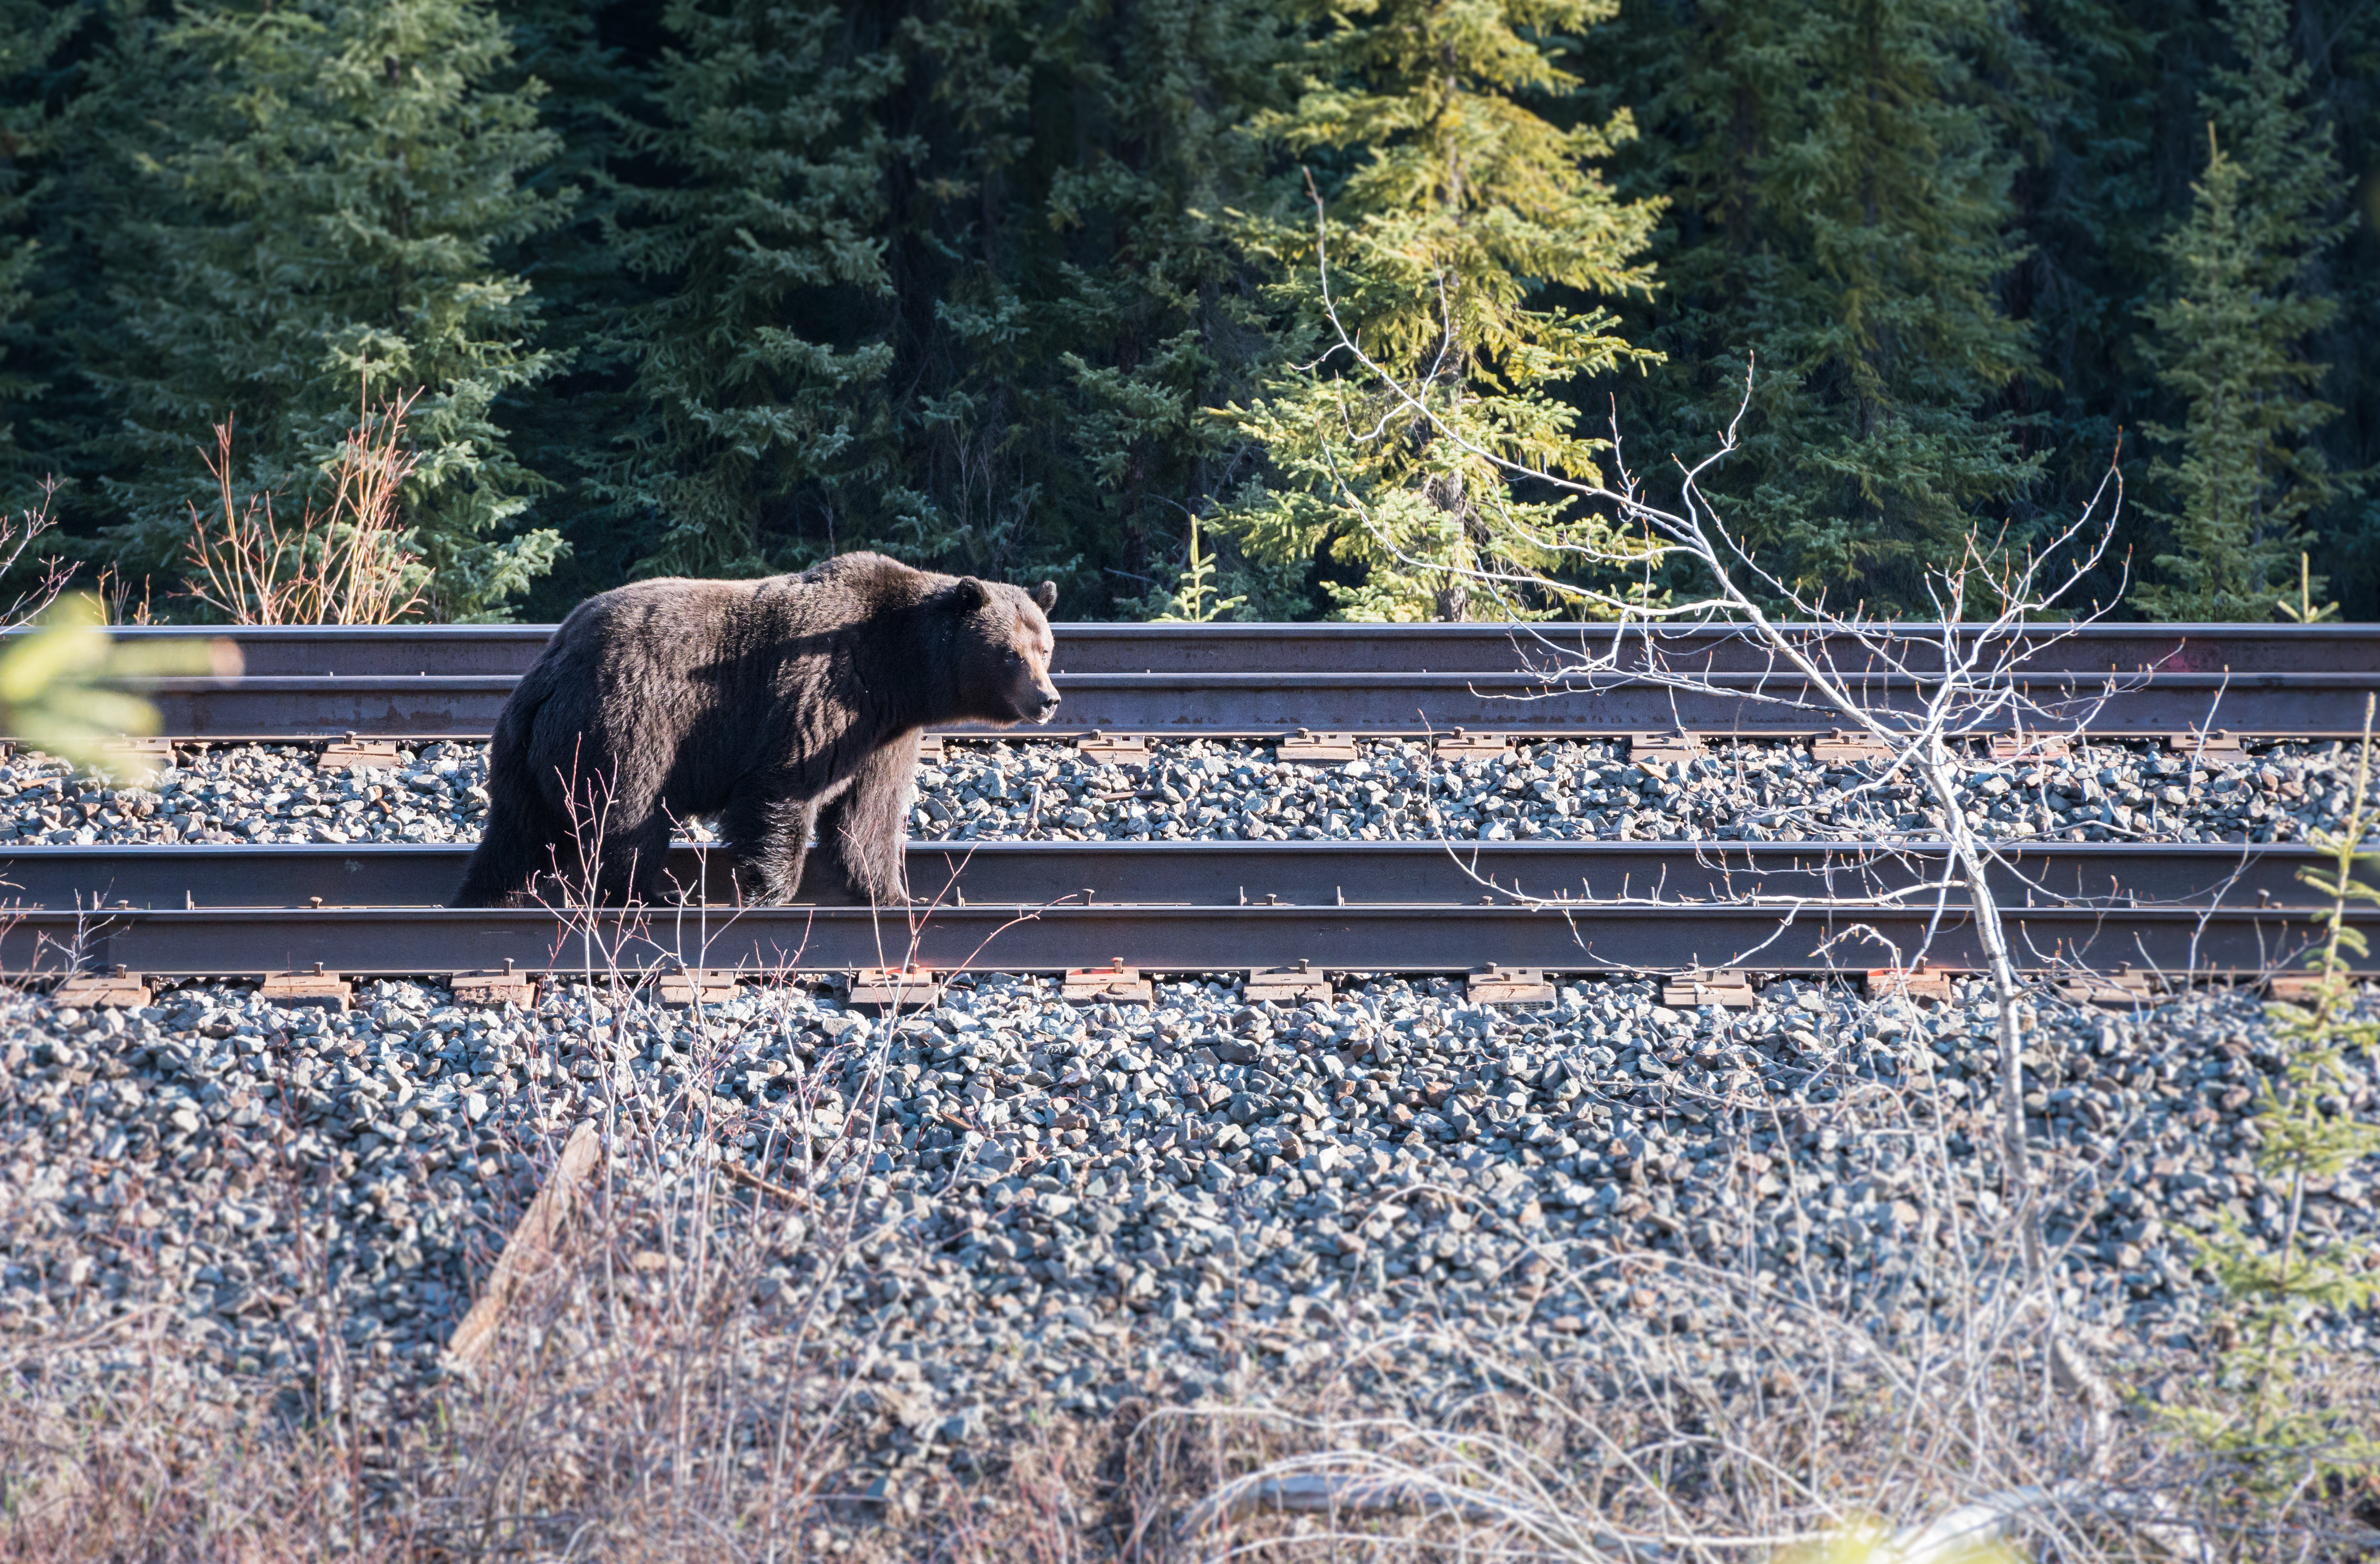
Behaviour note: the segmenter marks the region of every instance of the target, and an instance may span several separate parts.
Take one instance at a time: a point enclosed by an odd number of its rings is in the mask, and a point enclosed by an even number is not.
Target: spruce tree
[[[55,118],[39,79],[80,19],[78,14],[29,0],[0,0],[0,406],[12,406],[39,395],[45,387],[7,360],[23,336],[20,318],[30,299],[40,246],[35,233],[34,210],[49,190],[51,180],[41,169],[55,138]],[[8,493],[0,494],[0,503],[14,510],[26,480],[41,476],[28,470],[31,459],[18,446],[14,422],[0,420],[0,472],[6,472]]]
[[[1072,612],[1142,617],[1172,602],[1165,587],[1217,540],[1196,522],[1256,464],[1252,442],[1206,409],[1249,395],[1279,353],[1258,296],[1265,278],[1237,253],[1230,213],[1255,204],[1263,188],[1269,149],[1242,131],[1246,118],[1285,102],[1279,67],[1293,42],[1275,0],[1047,0],[1017,15],[1002,56],[1027,63],[1019,92],[998,94],[1004,77],[984,76],[974,95],[984,120],[1018,127],[1017,149],[969,167],[1012,201],[998,224],[972,221],[969,202],[939,202],[903,253],[905,270],[941,242],[970,259],[951,279],[952,292],[978,305],[952,324],[1004,324],[931,346],[916,360],[939,397],[965,413],[927,429],[937,500],[965,531],[968,558],[992,569],[1025,568],[1060,580]],[[1253,615],[1310,611],[1303,565],[1288,572],[1227,550],[1214,568],[1222,595]],[[1009,503],[973,503],[944,478],[985,467],[969,451],[1002,450]],[[960,42],[953,37],[927,61],[941,79]]]
[[[1278,290],[1323,367],[1286,370],[1230,418],[1265,446],[1282,484],[1237,502],[1222,519],[1244,549],[1259,559],[1325,559],[1342,579],[1326,583],[1339,617],[1388,621],[1497,617],[1557,611],[1561,602],[1480,584],[1509,572],[1560,574],[1568,544],[1611,545],[1596,517],[1523,494],[1471,446],[1530,466],[1593,476],[1602,446],[1577,432],[1578,411],[1556,395],[1564,383],[1648,359],[1619,336],[1611,313],[1551,291],[1605,299],[1651,287],[1641,261],[1658,204],[1618,200],[1595,167],[1633,128],[1625,115],[1564,128],[1548,116],[1566,108],[1576,83],[1550,59],[1546,35],[1607,19],[1617,7],[1604,0],[1315,0],[1299,7],[1316,32],[1297,101],[1256,127],[1323,177],[1330,218],[1318,238],[1314,208],[1301,202],[1244,228],[1247,244],[1281,268]],[[1332,342],[1323,321],[1318,244],[1328,244],[1330,287],[1348,333],[1400,384],[1415,387],[1452,437],[1406,408]]]
[[[589,355],[622,364],[629,419],[599,483],[609,509],[589,530],[635,541],[629,569],[787,569],[849,547],[879,546],[924,566],[1059,580],[1074,613],[1127,612],[1170,571],[1184,516],[1232,478],[1238,438],[1202,409],[1243,389],[1269,349],[1221,214],[1250,198],[1261,151],[1237,134],[1238,120],[1269,93],[1281,31],[1266,0],[882,6],[679,2],[662,12],[667,33],[602,199],[612,202],[611,246],[625,287],[650,292]]]
[[[2336,319],[2338,302],[2315,286],[2314,268],[2348,226],[2331,215],[2341,183],[2330,128],[2303,107],[2309,73],[2290,56],[2285,0],[2230,0],[2224,12],[2240,63],[2220,73],[2205,98],[2207,162],[2187,216],[2161,247],[2170,270],[2169,295],[2143,312],[2152,332],[2147,347],[2161,386],[2185,411],[2180,425],[2150,424],[2148,432],[2168,448],[2151,468],[2152,515],[2168,528],[2168,546],[2155,556],[2155,575],[2134,593],[2135,602],[2157,617],[2204,621],[2272,619],[2308,546],[2304,519],[2334,497],[2339,485],[2314,437],[2339,411],[2314,393],[2327,368],[2306,358],[2305,340]]]
[[[1991,76],[2038,69],[2003,0],[1712,0],[1640,19],[1625,91],[1635,93],[1653,138],[1644,186],[1671,195],[1677,214],[1658,254],[1664,287],[1642,329],[1672,366],[1640,387],[1619,386],[1621,417],[1652,450],[1706,452],[1739,408],[1751,354],[1756,370],[1740,451],[1710,483],[1729,526],[1755,549],[1761,567],[1796,590],[1923,611],[1922,567],[1956,560],[1970,526],[1996,519],[2033,479],[2037,460],[2020,446],[2018,419],[1999,399],[2032,366],[2030,330],[2005,312],[1998,286],[2022,250],[2012,232],[2013,130]]]
[[[432,568],[431,608],[443,618],[493,616],[551,564],[559,542],[551,530],[516,530],[540,483],[512,455],[500,418],[501,398],[552,372],[553,356],[535,344],[536,312],[528,279],[496,264],[497,249],[552,226],[565,198],[522,188],[522,177],[555,154],[554,139],[538,125],[535,82],[498,87],[511,46],[499,18],[480,0],[262,0],[187,6],[162,31],[128,31],[94,89],[121,107],[142,102],[154,112],[104,125],[140,205],[103,237],[113,314],[82,339],[85,372],[116,399],[125,420],[109,491],[130,515],[116,544],[141,565],[170,568],[204,477],[193,454],[212,422],[236,416],[249,483],[299,497],[320,483],[363,398],[419,392],[409,427],[418,462],[402,497],[411,544]]]
[[[859,543],[849,517],[883,507],[924,519],[931,508],[919,495],[898,493],[885,374],[892,357],[885,339],[892,287],[885,266],[886,167],[896,150],[877,111],[905,68],[889,43],[862,43],[839,6],[754,0],[673,0],[662,14],[670,40],[653,72],[651,117],[626,128],[626,149],[645,165],[635,177],[610,182],[609,243],[622,270],[651,291],[650,301],[619,316],[603,345],[635,377],[631,420],[597,471],[597,489],[645,532],[639,571],[753,575],[806,562],[781,542],[785,534],[812,533],[822,555]],[[941,539],[917,535],[911,552],[935,553]]]

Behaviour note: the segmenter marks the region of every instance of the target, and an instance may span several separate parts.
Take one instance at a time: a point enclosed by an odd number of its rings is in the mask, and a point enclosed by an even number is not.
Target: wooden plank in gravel
[[[476,1368],[494,1340],[509,1306],[527,1282],[550,1259],[554,1243],[577,1202],[579,1191],[601,1158],[601,1140],[591,1121],[581,1122],[565,1143],[555,1167],[511,1233],[480,1298],[449,1339],[448,1358],[458,1365]]]

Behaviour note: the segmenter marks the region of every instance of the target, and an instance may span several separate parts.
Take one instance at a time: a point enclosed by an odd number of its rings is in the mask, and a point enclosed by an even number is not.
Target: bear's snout
[[[1048,724],[1054,716],[1061,698],[1057,689],[1044,682],[1037,688],[1036,696],[1038,703],[1028,708],[1027,716],[1037,724]]]

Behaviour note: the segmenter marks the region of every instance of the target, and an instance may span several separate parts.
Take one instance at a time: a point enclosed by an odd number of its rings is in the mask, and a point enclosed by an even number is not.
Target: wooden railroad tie
[[[1108,968],[1068,971],[1062,983],[1061,998],[1072,1003],[1107,1003],[1148,1006],[1154,1003],[1153,984],[1135,967],[1126,966],[1121,958],[1116,958]]]
[[[2244,749],[2241,739],[2236,733],[2220,729],[2203,732],[2187,731],[2167,734],[2164,748],[2170,753],[2197,754],[2218,761],[2237,761],[2244,758]]]
[[[1511,737],[1501,734],[1474,734],[1458,726],[1451,735],[1439,736],[1433,743],[1434,753],[1440,758],[1456,759],[1488,759],[1499,758],[1508,753],[1512,746]]]
[[[1283,736],[1277,743],[1277,756],[1281,762],[1299,764],[1342,764],[1355,761],[1359,753],[1357,740],[1351,732],[1318,732],[1301,727],[1293,734]]]
[[[120,962],[108,973],[76,973],[64,978],[49,995],[54,1004],[63,1008],[142,1008],[152,1003],[152,992],[142,974],[131,972]]]
[[[2061,734],[2026,734],[2019,732],[1996,735],[1989,739],[1988,751],[1991,760],[2001,762],[2063,759],[2071,755],[2071,741],[2068,736]]]
[[[1953,975],[1949,970],[1925,967],[1922,963],[1917,969],[1871,969],[1865,972],[1865,989],[1871,998],[1904,997],[1909,999],[1949,1002],[1954,998]]]
[[[126,736],[106,741],[100,748],[100,767],[112,775],[128,779],[148,778],[176,764],[172,743],[164,739]]]
[[[2110,973],[2079,972],[2058,978],[2054,985],[2057,996],[2070,1003],[2103,1008],[2137,1008],[2155,1003],[2158,989],[2151,973],[2132,971],[2128,966],[2119,966]]]
[[[531,1008],[536,1003],[538,992],[537,980],[517,972],[512,959],[507,958],[501,971],[483,971],[455,973],[451,980],[451,989],[456,1004],[492,1008],[512,1004]]]
[[[1666,764],[1689,762],[1706,753],[1705,742],[1699,735],[1682,731],[1662,733],[1649,732],[1632,733],[1627,737],[1628,759],[1640,764]]]
[[[1813,759],[1822,764],[1847,765],[1871,762],[1888,763],[1896,752],[1893,747],[1866,733],[1838,728],[1813,739],[1810,747]]]
[[[913,1009],[928,1008],[939,1001],[940,981],[932,971],[923,968],[858,970],[851,976],[846,1003],[880,1014],[899,1008]]]
[[[1508,1008],[1540,1008],[1553,1005],[1558,997],[1556,988],[1541,969],[1507,967],[1495,965],[1472,969],[1466,979],[1466,995],[1473,1002]]]
[[[681,968],[662,972],[658,979],[655,995],[664,1007],[682,1008],[698,1005],[719,1005],[732,1002],[741,996],[742,988],[737,973],[732,971],[691,968]]]
[[[1756,1005],[1756,996],[1748,972],[1737,970],[1693,971],[1664,981],[1661,992],[1661,1004],[1673,1008],[1694,1008],[1708,1005],[1730,1008],[1751,1008]]]
[[[2268,997],[2280,1002],[2302,1005],[2317,1000],[2323,982],[2322,974],[2316,971],[2298,971],[2275,974],[2266,984]],[[2342,974],[2350,994],[2378,975],[2371,971],[2349,971]]]
[[[1145,735],[1134,734],[1113,735],[1094,730],[1078,738],[1076,741],[1077,751],[1086,758],[1100,764],[1146,764],[1149,757],[1148,740]]]
[[[397,742],[387,739],[360,739],[351,732],[345,739],[326,745],[317,761],[317,772],[353,771],[363,769],[395,769],[400,764]]]
[[[325,972],[322,962],[315,962],[310,972],[283,972],[267,974],[262,981],[258,994],[269,1003],[292,1008],[318,1008],[345,1012],[351,1008],[353,986],[336,975]]]
[[[1316,1001],[1329,1002],[1333,993],[1327,973],[1314,969],[1309,960],[1301,959],[1295,966],[1250,970],[1244,985],[1244,1000],[1250,1004],[1265,1001],[1289,1006]]]

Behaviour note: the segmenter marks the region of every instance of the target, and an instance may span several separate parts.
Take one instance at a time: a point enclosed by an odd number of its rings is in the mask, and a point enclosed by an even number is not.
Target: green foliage
[[[1738,409],[1749,351],[1759,366],[1739,455],[1713,484],[1730,525],[1778,580],[1800,592],[1837,591],[1878,606],[1924,610],[1921,567],[1951,559],[1972,527],[2029,486],[2037,462],[2020,448],[2018,420],[1994,401],[2034,368],[2028,329],[2006,312],[1996,290],[2025,248],[2013,225],[2014,135],[1992,76],[2036,69],[2011,6],[1998,0],[1823,0],[1790,5],[1718,0],[1658,17],[1633,77],[1679,217],[1659,260],[1663,287],[1648,337],[1677,368],[1622,402],[1651,421],[1654,450],[1703,452]]]
[[[905,71],[892,48],[856,49],[837,6],[744,0],[718,7],[677,0],[663,14],[672,41],[655,70],[653,123],[630,126],[625,142],[651,172],[637,183],[617,182],[607,239],[621,269],[656,290],[650,302],[615,321],[615,350],[633,366],[637,416],[618,436],[619,457],[600,470],[599,493],[653,520],[645,568],[656,573],[757,574],[797,560],[771,557],[771,510],[817,510],[820,534],[832,540],[892,482],[892,413],[881,385],[893,354],[877,328],[892,291],[885,263],[886,171],[902,148],[886,133],[877,112]],[[922,495],[885,495],[893,509],[924,520]]]
[[[237,673],[237,648],[226,642],[217,649],[198,639],[154,641],[134,645],[115,642],[106,630],[103,606],[90,594],[72,594],[54,603],[30,634],[13,639],[0,654],[0,723],[28,744],[86,767],[106,764],[106,746],[122,737],[156,733],[160,719],[153,705],[114,686],[115,681],[139,677]]]
[[[1150,617],[1158,622],[1212,622],[1245,604],[1246,595],[1220,596],[1214,588],[1215,567],[1212,556],[1201,551],[1198,520],[1194,514],[1187,522],[1186,558],[1179,587]]]
[[[1244,196],[1253,159],[1232,131],[1235,110],[1262,99],[1280,30],[1260,4],[1172,0],[1116,9],[1086,0],[876,8],[678,1],[667,7],[649,107],[625,124],[624,163],[601,187],[614,205],[606,241],[623,274],[652,293],[591,344],[633,376],[625,431],[592,486],[638,544],[630,569],[747,572],[798,567],[844,548],[880,546],[919,563],[1062,580],[1093,611],[1130,598],[1170,544],[1165,528],[1228,478],[1232,440],[1199,410],[1270,348],[1241,298],[1235,261],[1205,210]],[[1110,562],[1123,589],[1079,578],[1087,555]]]
[[[2143,312],[2153,329],[2147,351],[2162,384],[2187,409],[2180,425],[2150,424],[2148,433],[2174,447],[2150,472],[2164,503],[2149,512],[2169,527],[2170,547],[2155,557],[2157,579],[2143,584],[2136,600],[2161,617],[2204,621],[2268,618],[2289,559],[2304,546],[2303,521],[2335,496],[2338,484],[2313,437],[2340,410],[2316,395],[2326,368],[2305,358],[2304,342],[2337,318],[2338,301],[2317,290],[2316,269],[2347,226],[2329,217],[2339,182],[2332,131],[2303,109],[2310,72],[2292,58],[2287,36],[2291,12],[2285,0],[2232,0],[2223,13],[2244,63],[2216,74],[2216,89],[2204,97],[2208,159],[2188,217],[2163,244],[2172,278],[2170,295]]]
[[[44,385],[6,366],[6,348],[18,333],[18,320],[26,304],[40,242],[30,230],[32,207],[48,192],[50,179],[28,175],[48,153],[55,136],[55,116],[33,84],[80,20],[77,13],[27,0],[0,0],[0,82],[8,86],[0,103],[0,406],[39,396]],[[22,460],[12,424],[0,423],[0,463],[13,468]]]
[[[2314,1238],[2304,1227],[2304,1204],[2312,1180],[2335,1179],[2380,1151],[2380,1129],[2357,1118],[2351,1103],[2371,1071],[2350,1068],[2348,1050],[2361,1051],[2368,1062],[2380,1045],[2380,1019],[2358,1014],[2358,986],[2348,962],[2369,955],[2366,940],[2345,918],[2350,903],[2380,904],[2380,888],[2357,877],[2356,865],[2380,861],[2363,851],[2372,751],[2369,706],[2348,819],[2340,831],[2316,831],[2310,838],[2330,861],[2301,870],[2302,881],[2331,901],[2318,948],[2307,964],[2313,974],[2306,1002],[2268,1006],[2275,1036],[2287,1052],[2283,1074],[2261,1094],[2254,1118],[2257,1169],[2286,1203],[2277,1244],[2262,1245],[2232,1216],[2201,1247],[2200,1263],[2215,1275],[2231,1304],[2231,1343],[2222,1353],[2204,1405],[2162,1409],[2170,1420],[2227,1462],[2243,1497],[2258,1508],[2287,1505],[2313,1478],[2380,1478],[2380,1438],[2350,1410],[2306,1398],[2303,1380],[2314,1354],[2303,1337],[2305,1323],[2318,1311],[2337,1315],[2380,1301],[2380,1252],[2368,1243]],[[2242,1522],[2266,1520],[2243,1505]]]
[[[119,88],[158,117],[94,126],[92,134],[117,161],[128,207],[103,235],[112,307],[103,329],[84,332],[82,371],[109,392],[124,415],[107,490],[130,514],[118,545],[141,565],[165,565],[207,481],[193,453],[212,422],[235,416],[245,436],[249,483],[260,489],[312,490],[335,464],[362,385],[377,397],[421,392],[411,417],[416,462],[402,500],[412,545],[433,568],[432,604],[442,618],[490,616],[551,565],[560,541],[552,532],[515,530],[540,483],[513,458],[498,419],[498,399],[551,373],[555,356],[531,341],[537,317],[527,277],[496,265],[494,250],[549,229],[563,214],[565,197],[521,189],[518,177],[554,153],[555,139],[537,123],[536,85],[492,90],[511,46],[498,17],[479,0],[318,0],[310,5],[191,5],[163,28],[130,28],[101,66],[103,91]]]
[[[1627,115],[1564,129],[1537,110],[1568,104],[1575,79],[1554,65],[1542,35],[1607,19],[1609,0],[1514,0],[1453,6],[1439,0],[1318,0],[1304,8],[1315,27],[1296,103],[1255,123],[1294,157],[1337,166],[1327,240],[1314,206],[1242,221],[1244,243],[1281,269],[1276,289],[1305,342],[1328,345],[1317,362],[1282,369],[1250,405],[1225,409],[1236,427],[1263,446],[1285,483],[1231,509],[1225,522],[1250,555],[1280,560],[1326,556],[1353,578],[1327,584],[1339,617],[1380,621],[1527,617],[1557,608],[1516,583],[1510,592],[1485,585],[1509,576],[1560,577],[1583,548],[1602,556],[1620,548],[1595,514],[1520,495],[1486,453],[1540,470],[1595,479],[1604,444],[1578,434],[1579,410],[1556,394],[1567,382],[1655,360],[1621,338],[1607,309],[1576,309],[1546,295],[1552,287],[1602,298],[1650,291],[1651,273],[1640,263],[1659,203],[1619,200],[1595,167],[1634,131]],[[1417,388],[1435,422],[1379,384],[1379,373],[1337,349],[1327,310],[1387,376]]]
[[[2124,428],[2159,433],[2127,536],[2156,613],[2380,612],[2380,513],[2360,475],[2380,464],[2380,9],[2237,0],[0,0],[0,485],[25,492],[54,470],[73,549],[155,581],[160,606],[192,613],[173,576],[212,422],[237,415],[247,487],[319,502],[369,360],[374,397],[422,390],[404,523],[434,570],[432,613],[556,617],[587,593],[658,570],[780,570],[862,545],[947,568],[1062,583],[1065,615],[1169,612],[1196,568],[1195,601],[1241,617],[1575,613],[1562,595],[1466,589],[1457,565],[1590,580],[1566,547],[1618,544],[1463,446],[1592,474],[1612,407],[1646,478],[1709,447],[1759,361],[1745,444],[1711,487],[1780,581],[1905,609],[1967,529],[2070,518]],[[1327,348],[1308,172],[1329,210],[1331,278],[1348,327],[1461,438],[1380,400],[1376,377]],[[2325,563],[2293,594],[2289,557]]]

